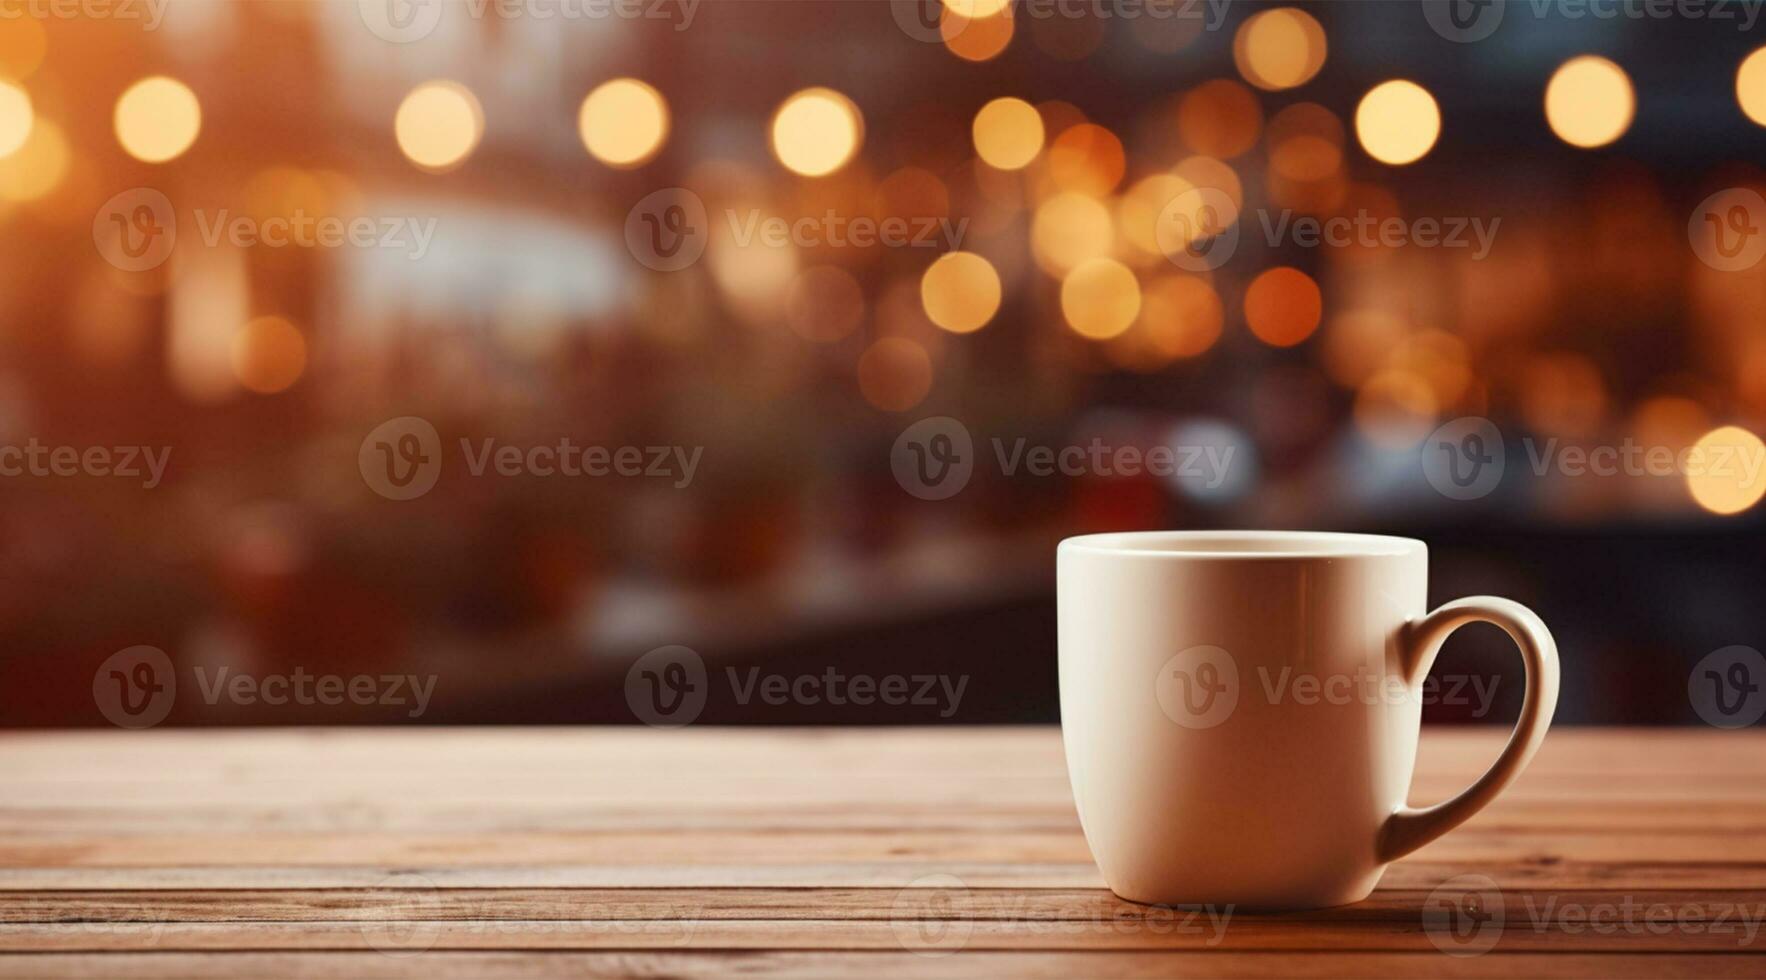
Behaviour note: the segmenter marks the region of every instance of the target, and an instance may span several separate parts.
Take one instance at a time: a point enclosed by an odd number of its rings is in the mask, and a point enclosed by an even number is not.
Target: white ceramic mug
[[[1560,677],[1554,640],[1538,616],[1516,602],[1494,597],[1465,598],[1426,612],[1427,547],[1420,541],[1400,537],[1310,532],[1151,532],[1090,535],[1068,539],[1058,549],[1059,672],[1063,734],[1072,787],[1087,841],[1109,887],[1129,901],[1166,904],[1210,903],[1269,909],[1318,908],[1360,901],[1370,893],[1388,864],[1445,833],[1480,810],[1517,777],[1542,742],[1555,708]],[[1514,638],[1526,667],[1526,691],[1516,730],[1495,762],[1471,787],[1445,802],[1417,809],[1405,805],[1419,741],[1422,684],[1446,636],[1471,621],[1494,623]]]

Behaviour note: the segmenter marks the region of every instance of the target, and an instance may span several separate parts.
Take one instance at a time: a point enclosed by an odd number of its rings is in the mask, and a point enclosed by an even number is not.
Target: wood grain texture
[[[1439,976],[1766,977],[1766,732],[1571,730],[1554,733],[1520,784],[1472,822],[1393,867],[1367,903],[1317,912],[1273,915],[1135,906],[1108,893],[1090,860],[1069,796],[1056,729],[796,730],[473,729],[0,734],[0,976],[717,976]],[[1412,801],[1440,799],[1469,782],[1498,751],[1503,731],[1427,732]],[[1478,916],[1456,917],[1472,893]]]

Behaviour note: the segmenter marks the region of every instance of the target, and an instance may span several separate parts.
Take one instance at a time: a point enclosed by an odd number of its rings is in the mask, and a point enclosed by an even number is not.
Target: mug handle
[[[1402,668],[1408,685],[1421,685],[1447,637],[1459,627],[1476,621],[1500,626],[1519,647],[1525,667],[1526,687],[1517,724],[1501,754],[1482,776],[1467,789],[1446,801],[1422,808],[1403,805],[1389,817],[1380,832],[1377,849],[1381,863],[1397,860],[1448,832],[1485,807],[1520,774],[1541,744],[1556,709],[1560,680],[1556,643],[1542,620],[1525,606],[1504,598],[1477,595],[1447,603],[1421,619],[1407,624],[1400,636]]]

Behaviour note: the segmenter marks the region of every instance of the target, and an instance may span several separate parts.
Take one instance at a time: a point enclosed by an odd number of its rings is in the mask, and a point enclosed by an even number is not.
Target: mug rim
[[[1165,530],[1094,533],[1066,538],[1059,543],[1058,552],[1075,551],[1116,556],[1181,560],[1238,561],[1313,559],[1317,560],[1427,555],[1427,546],[1422,540],[1400,536],[1346,532],[1291,530]]]

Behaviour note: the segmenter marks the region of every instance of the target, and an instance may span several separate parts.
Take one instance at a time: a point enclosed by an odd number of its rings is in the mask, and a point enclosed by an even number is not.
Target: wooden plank
[[[1102,877],[1090,861],[1064,864],[891,861],[866,863],[707,865],[379,866],[248,866],[0,868],[0,891],[125,891],[205,889],[211,891],[415,887],[462,888],[867,888],[904,887],[934,875],[950,874],[976,888],[1104,888]],[[1392,866],[1380,883],[1382,889],[1428,890],[1460,874],[1481,873],[1503,888],[1643,890],[1766,890],[1766,865],[1741,863],[1593,862],[1547,860],[1484,863],[1405,861]]]
[[[914,976],[928,980],[989,980],[1009,976],[1038,980],[1069,980],[1074,977],[1109,977],[1121,980],[1168,980],[1173,977],[1213,977],[1222,980],[1262,980],[1274,976],[1305,980],[1364,980],[1369,976],[1438,977],[1453,980],[1589,977],[1634,980],[1759,978],[1766,967],[1754,957],[1674,954],[1496,954],[1457,959],[1436,954],[1151,952],[1031,953],[967,951],[944,957],[927,957],[901,952],[537,952],[431,952],[409,958],[366,953],[272,951],[233,953],[69,954],[0,954],[0,978],[85,978],[93,976],[126,976],[143,980],[203,980],[246,976],[301,977],[317,980],[369,980],[418,976],[433,980],[661,976],[687,978],[762,976],[793,980]]]

